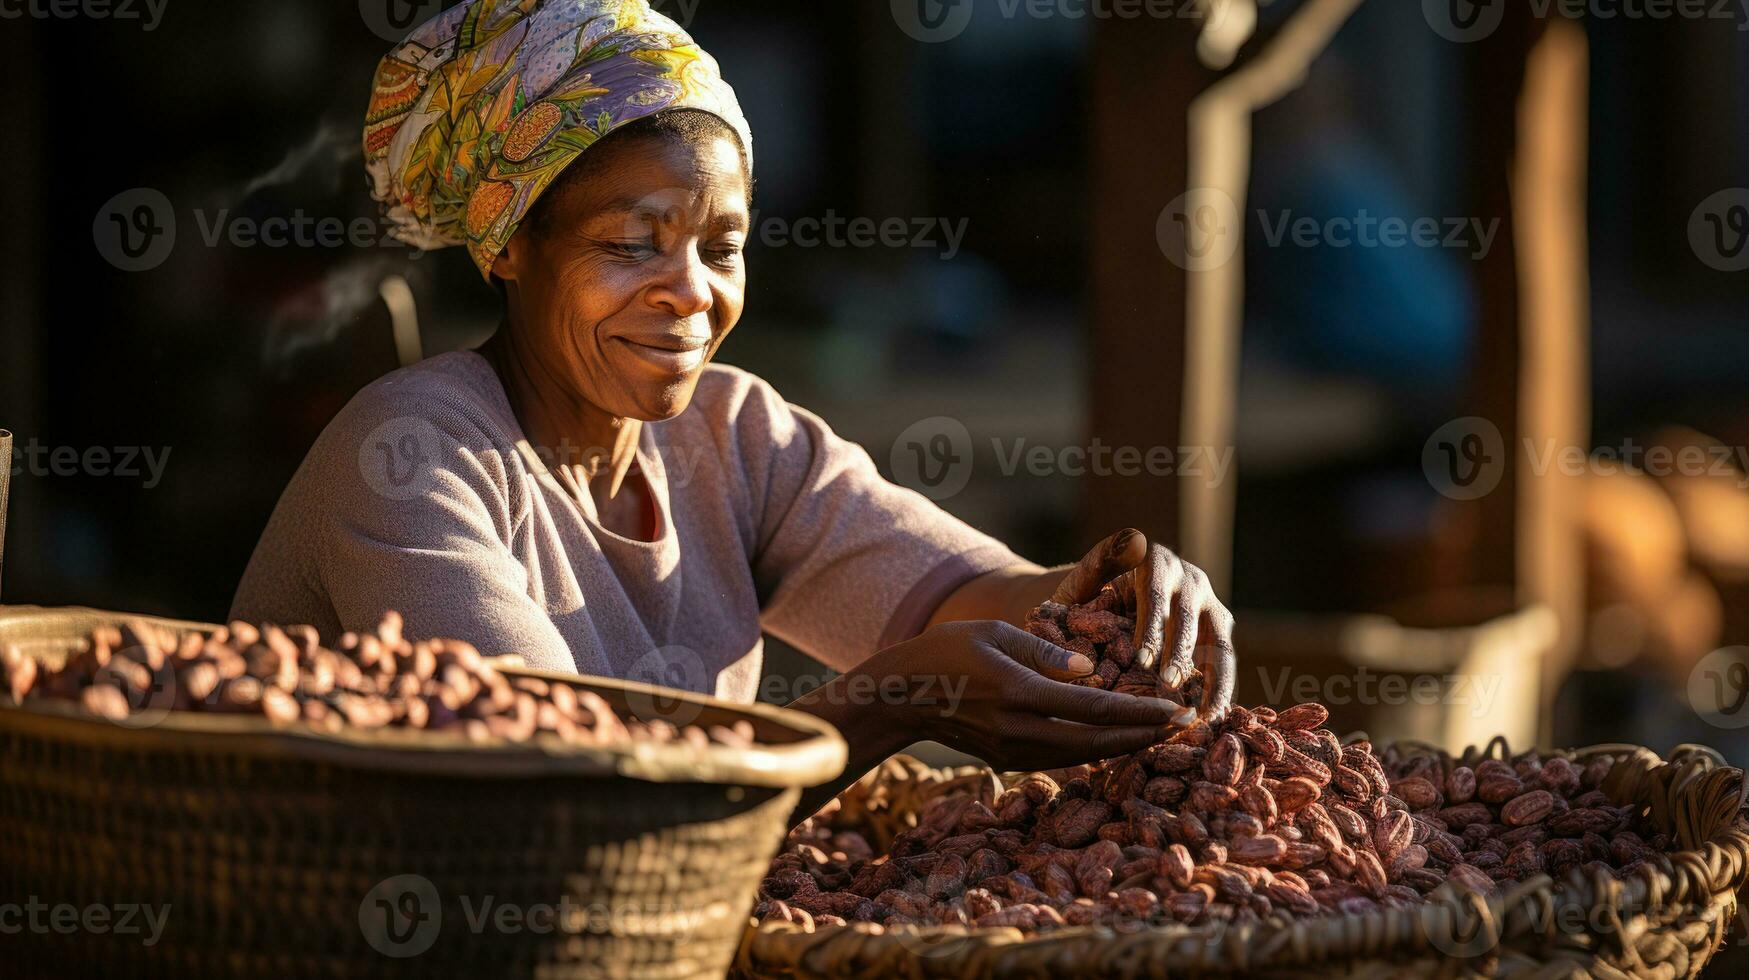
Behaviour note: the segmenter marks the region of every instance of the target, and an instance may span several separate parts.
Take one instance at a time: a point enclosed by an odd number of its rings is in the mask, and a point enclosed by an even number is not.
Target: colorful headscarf
[[[425,250],[463,244],[488,279],[492,264],[536,200],[559,173],[600,137],[628,123],[674,107],[699,109],[716,115],[738,133],[750,161],[752,136],[735,97],[716,64],[675,22],[652,10],[646,0],[468,0],[420,26],[382,60],[376,72],[364,133],[364,155],[376,199],[384,203],[395,238]]]

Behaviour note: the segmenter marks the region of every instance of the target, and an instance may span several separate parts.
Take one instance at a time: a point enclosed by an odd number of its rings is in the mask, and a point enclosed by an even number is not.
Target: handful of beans
[[[568,743],[608,745],[638,740],[746,747],[754,743],[752,724],[681,726],[662,719],[621,718],[601,696],[576,684],[504,673],[467,642],[449,639],[411,641],[403,636],[401,615],[390,611],[374,632],[343,634],[335,650],[323,647],[314,627],[232,623],[209,635],[190,633],[180,638],[140,621],[96,629],[58,668],[48,668],[12,647],[0,652],[10,704],[38,698],[77,702],[86,713],[118,723],[144,725],[168,711],[262,715],[276,726],[301,727],[329,733],[390,727],[458,733],[475,742],[522,742],[547,734]]]

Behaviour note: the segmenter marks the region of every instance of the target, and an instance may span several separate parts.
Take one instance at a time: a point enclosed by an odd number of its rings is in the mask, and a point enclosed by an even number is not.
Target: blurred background
[[[1110,530],[1133,524],[1217,570],[1240,621],[1247,698],[1321,697],[1369,730],[1450,739],[1492,730],[1564,744],[1704,742],[1749,758],[1749,497],[1743,470],[1749,427],[1749,25],[1739,9],[1698,16],[1562,18],[1503,3],[1217,3],[664,0],[655,6],[690,27],[737,87],[759,143],[749,309],[723,353],[865,446],[882,469],[1041,563],[1072,561]],[[424,356],[477,344],[496,326],[497,301],[460,250],[420,255],[388,239],[366,190],[358,144],[370,73],[396,37],[447,3],[144,0],[51,13],[18,3],[0,24],[7,180],[0,182],[0,426],[16,433],[3,599],[219,619],[280,491],[325,423],[361,387],[400,363],[383,282],[408,284]],[[1209,170],[1189,127],[1220,87],[1269,94]],[[1432,699],[1366,687],[1368,674],[1437,680]],[[804,679],[820,669],[771,643],[772,671]],[[1335,34],[1306,48],[1295,21],[1323,16]],[[1382,221],[1437,231],[1405,242]]]

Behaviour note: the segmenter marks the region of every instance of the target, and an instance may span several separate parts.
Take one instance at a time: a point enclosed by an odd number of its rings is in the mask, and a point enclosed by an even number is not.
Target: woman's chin
[[[636,411],[626,414],[646,422],[660,422],[679,416],[689,405],[697,384],[699,372],[694,371],[678,375],[661,382],[638,382],[627,386],[628,402],[636,407]]]

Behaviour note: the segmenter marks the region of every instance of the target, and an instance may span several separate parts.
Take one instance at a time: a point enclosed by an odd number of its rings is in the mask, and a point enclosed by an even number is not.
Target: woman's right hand
[[[1085,656],[1070,652],[1000,620],[941,623],[912,639],[879,652],[847,675],[854,689],[859,674],[872,679],[876,690],[898,690],[901,677],[908,697],[890,705],[890,719],[921,738],[929,738],[982,759],[998,769],[1033,770],[1071,766],[1139,751],[1169,736],[1171,727],[1192,719],[1191,710],[1167,699],[1138,697],[1064,683],[1090,673],[1095,665]]]

